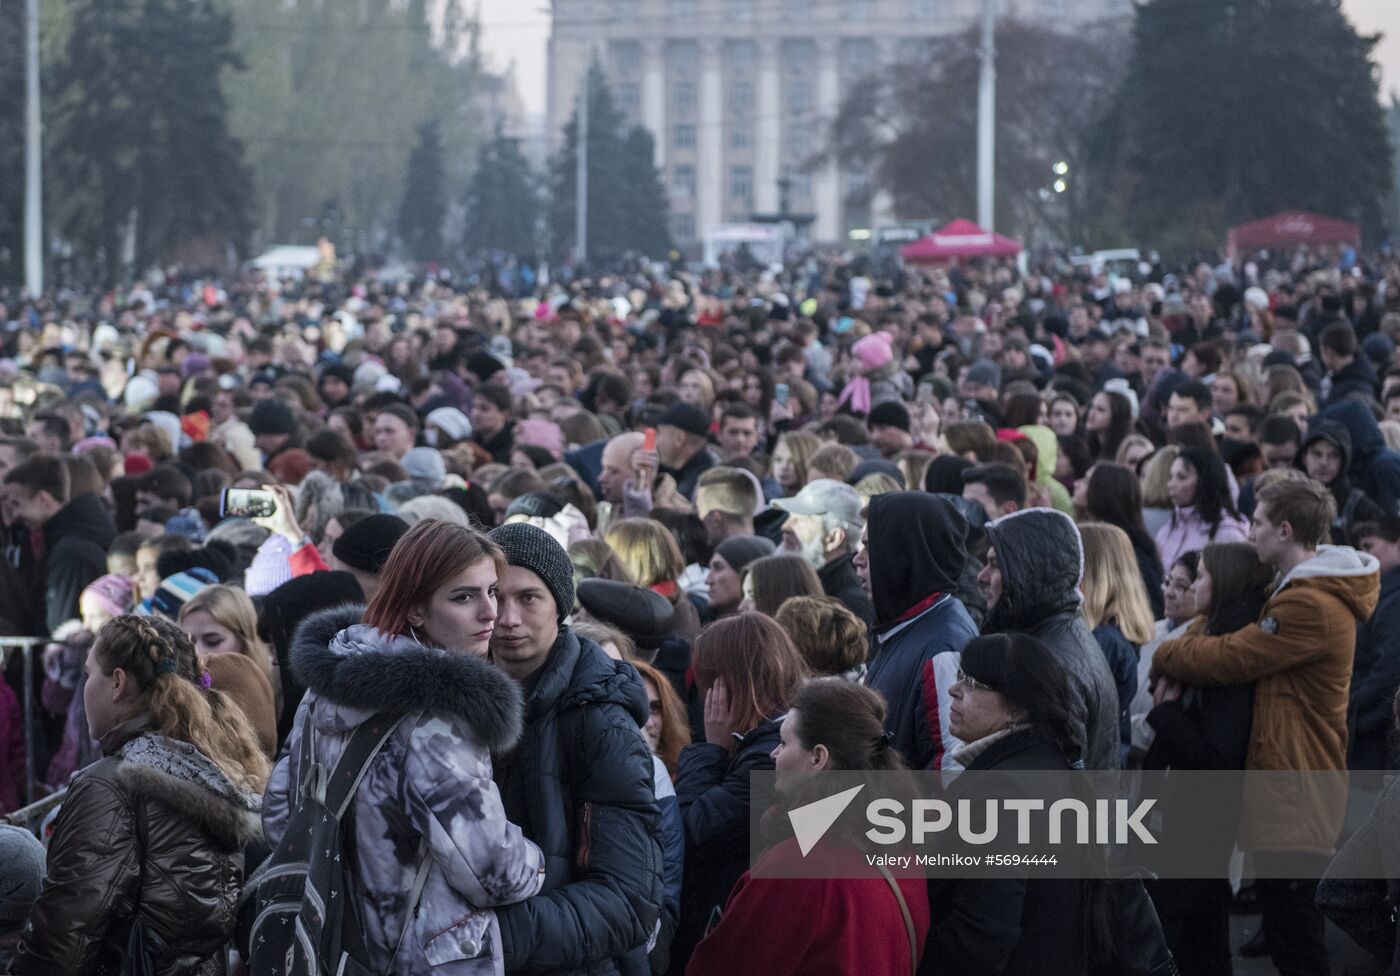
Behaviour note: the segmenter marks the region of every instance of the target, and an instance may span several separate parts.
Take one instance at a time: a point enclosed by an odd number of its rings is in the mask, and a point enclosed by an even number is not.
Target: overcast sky
[[[483,27],[483,45],[495,68],[503,68],[511,62],[515,63],[518,86],[527,110],[532,113],[544,112],[545,103],[545,48],[549,30],[547,0],[479,0]],[[1386,35],[1376,53],[1384,73],[1382,87],[1384,95],[1400,88],[1400,0],[1343,0],[1343,7],[1362,31],[1382,32]]]

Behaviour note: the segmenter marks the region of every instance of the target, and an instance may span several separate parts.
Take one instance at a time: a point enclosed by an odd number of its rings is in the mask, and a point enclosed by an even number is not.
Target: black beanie
[[[907,433],[911,431],[911,419],[908,409],[899,401],[887,400],[875,405],[868,414],[867,421],[868,426],[880,425],[894,427]]]
[[[498,527],[488,535],[503,551],[509,565],[527,569],[539,576],[554,597],[558,611],[558,620],[562,623],[572,610],[575,600],[575,590],[572,564],[565,549],[547,531],[525,522],[515,522]]]
[[[594,618],[617,628],[635,641],[640,648],[656,651],[673,631],[674,608],[667,598],[647,588],[620,581],[592,578],[580,581],[577,588],[579,604]]]
[[[769,539],[757,536],[735,536],[722,541],[714,550],[737,572],[741,572],[753,561],[773,553],[777,546]]]
[[[259,401],[253,408],[248,421],[248,426],[253,435],[274,434],[292,434],[296,428],[296,421],[291,409],[279,399],[268,398]]]
[[[333,543],[332,551],[336,558],[348,566],[361,571],[376,574],[380,571],[398,540],[409,530],[408,524],[398,516],[390,514],[374,514],[366,517],[353,524]]]

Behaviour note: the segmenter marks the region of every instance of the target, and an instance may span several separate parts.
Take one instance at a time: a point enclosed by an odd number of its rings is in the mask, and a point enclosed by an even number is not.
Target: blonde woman
[[[1162,526],[1170,522],[1175,510],[1167,491],[1171,468],[1181,449],[1178,445],[1167,445],[1142,462],[1140,478],[1142,492],[1143,520],[1148,533],[1154,537]]]
[[[229,654],[241,655],[249,659],[267,680],[274,697],[275,706],[279,715],[282,707],[281,681],[272,652],[258,634],[256,611],[247,593],[239,588],[226,585],[208,586],[197,593],[181,607],[180,625],[189,635],[199,653],[206,657]]]
[[[700,629],[699,613],[677,582],[685,570],[684,558],[673,534],[659,523],[647,518],[628,518],[615,523],[607,532],[605,540],[636,585],[647,587],[667,598],[675,609],[673,624],[675,635],[692,642]]]
[[[1138,657],[1140,648],[1154,637],[1154,623],[1150,603],[1138,567],[1131,541],[1122,529],[1106,523],[1089,522],[1079,526],[1084,549],[1083,603],[1082,609],[1087,622],[1106,657],[1118,690],[1120,705],[1120,752],[1126,760],[1131,736],[1128,707],[1138,689]]]

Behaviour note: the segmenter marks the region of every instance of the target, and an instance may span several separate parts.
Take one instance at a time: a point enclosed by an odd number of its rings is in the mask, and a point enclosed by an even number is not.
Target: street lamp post
[[[979,83],[978,124],[978,224],[987,231],[994,230],[995,111],[996,76],[995,59],[996,0],[983,0],[981,43],[979,53],[981,63]]]
[[[25,288],[33,299],[43,293],[42,176],[41,169],[41,125],[39,79],[39,0],[26,0],[25,9],[26,62],[25,201]]]

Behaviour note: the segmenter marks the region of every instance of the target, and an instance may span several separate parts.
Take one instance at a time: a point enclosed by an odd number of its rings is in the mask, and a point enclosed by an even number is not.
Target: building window
[[[670,14],[673,19],[689,19],[694,17],[695,13],[695,0],[671,0],[670,9]]]
[[[812,153],[812,143],[810,126],[803,124],[793,124],[788,131],[788,142],[789,154],[796,159],[802,160]]]
[[[873,16],[873,0],[846,0],[842,14],[842,18],[850,22],[857,23],[868,21]]]
[[[696,103],[696,92],[695,85],[690,82],[677,82],[673,89],[673,104],[676,110],[683,112],[695,111]]]
[[[789,81],[787,88],[787,106],[789,111],[797,113],[807,112],[811,109],[812,95],[810,83],[804,78],[797,78]]]
[[[613,0],[611,7],[612,16],[619,21],[627,22],[635,20],[640,14],[640,0]]]
[[[678,165],[673,168],[672,177],[672,196],[681,200],[688,200],[694,198],[696,185],[695,168],[690,165]]]
[[[730,195],[731,199],[747,201],[751,199],[753,194],[753,172],[750,166],[733,166],[730,170]]]
[[[731,129],[729,142],[731,150],[747,150],[751,148],[752,142],[752,134],[750,129],[746,126],[739,126]]]
[[[732,21],[747,21],[753,18],[753,0],[727,0],[726,7],[728,19]]]
[[[742,115],[752,112],[754,100],[753,87],[749,82],[739,81],[732,84],[730,91],[730,111],[735,114]]]
[[[785,165],[782,169],[783,178],[788,179],[790,194],[794,199],[803,200],[809,199],[811,195],[811,179],[809,174],[792,165]]]
[[[693,216],[686,214],[676,214],[671,217],[671,234],[674,239],[681,242],[695,240],[695,222]]]
[[[641,61],[641,54],[640,45],[633,43],[624,43],[613,46],[613,63],[616,74],[622,77],[635,77],[640,73]]]
[[[639,86],[634,83],[622,83],[616,87],[618,108],[627,116],[636,116],[640,108],[640,95]]]
[[[812,7],[811,0],[786,0],[786,15],[790,20],[799,21],[805,21],[810,19],[812,15]]]
[[[677,150],[694,150],[696,145],[696,126],[691,123],[674,126],[672,142],[673,148]]]
[[[943,8],[943,0],[913,0],[912,11],[914,18],[924,20],[931,20],[942,19],[945,15]]]

